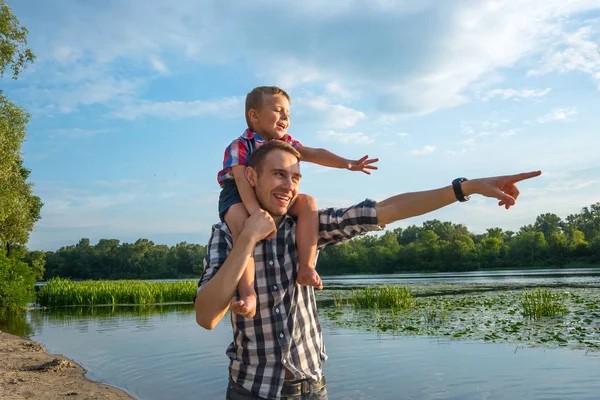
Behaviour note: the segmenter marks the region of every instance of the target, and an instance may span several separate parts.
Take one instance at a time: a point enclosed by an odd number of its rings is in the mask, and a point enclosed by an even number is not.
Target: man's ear
[[[251,167],[247,167],[245,170],[245,175],[250,184],[253,188],[256,186],[256,182],[257,174],[255,169]]]

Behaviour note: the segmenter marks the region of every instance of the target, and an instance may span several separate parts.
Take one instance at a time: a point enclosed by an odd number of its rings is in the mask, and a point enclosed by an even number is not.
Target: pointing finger
[[[538,170],[539,171],[535,171],[513,175],[510,177],[512,182],[517,182],[532,178],[541,175],[542,172]]]

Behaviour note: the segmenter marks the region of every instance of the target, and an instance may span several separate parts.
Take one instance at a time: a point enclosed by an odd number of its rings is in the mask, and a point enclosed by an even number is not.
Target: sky
[[[596,0],[494,1],[472,0],[366,0],[298,1],[146,0],[62,1],[6,0],[29,33],[28,42],[38,59],[14,81],[7,75],[0,82],[5,94],[32,114],[23,150],[25,162],[44,207],[27,246],[34,250],[55,250],[88,237],[93,244],[104,237],[130,242],[142,237],[167,246],[182,242],[206,244],[217,215],[219,188],[216,180],[225,147],[245,130],[244,96],[257,85],[279,85],[291,95],[291,135],[310,147],[321,147],[348,158],[380,157],[379,170],[370,175],[302,163],[301,191],[315,196],[320,207],[346,207],[367,198],[380,200],[395,194],[447,186],[456,177],[476,178],[542,169],[543,176],[520,184],[521,195],[516,206],[507,211],[483,196],[422,216],[387,225],[391,229],[434,219],[461,223],[478,234],[493,226],[516,231],[543,213],[554,213],[564,218],[600,200],[600,2]]]

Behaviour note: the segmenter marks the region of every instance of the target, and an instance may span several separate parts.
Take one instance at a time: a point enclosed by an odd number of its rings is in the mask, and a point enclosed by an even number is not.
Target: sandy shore
[[[46,353],[44,348],[38,343],[12,335],[0,332],[0,399],[18,400],[23,399],[63,399],[67,398],[78,399],[134,399],[130,395],[116,388],[86,379],[84,375],[85,371],[81,366],[59,355],[51,355]]]

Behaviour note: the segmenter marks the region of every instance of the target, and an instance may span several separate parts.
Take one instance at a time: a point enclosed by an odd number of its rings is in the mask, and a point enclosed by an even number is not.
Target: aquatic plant
[[[567,310],[563,295],[549,291],[551,290],[538,288],[530,291],[523,292],[521,302],[523,315],[532,319],[538,319],[544,317],[553,317],[566,314]]]
[[[349,303],[358,308],[383,309],[403,310],[413,307],[414,303],[413,297],[407,287],[383,285],[381,286],[369,287],[352,290]]]
[[[155,282],[132,280],[108,281],[84,281],[76,282],[62,278],[55,278],[48,281],[46,285],[40,287],[37,296],[37,302],[43,306],[90,305],[125,304],[146,304],[180,302],[191,302],[197,288],[197,281]]]

